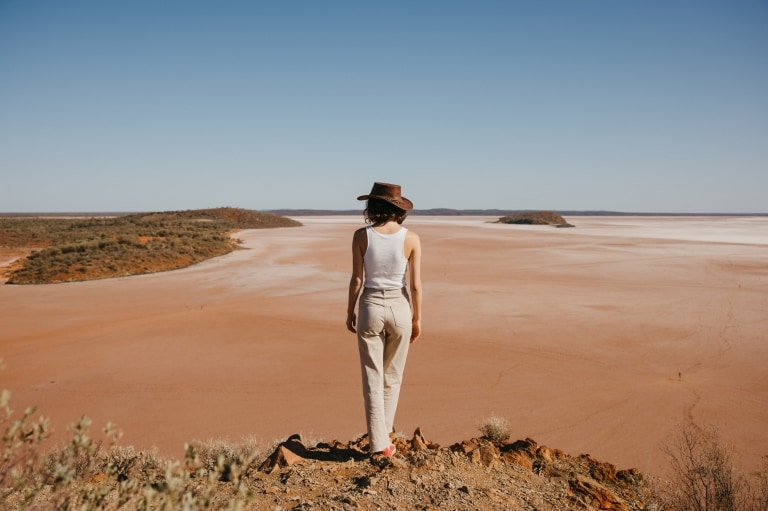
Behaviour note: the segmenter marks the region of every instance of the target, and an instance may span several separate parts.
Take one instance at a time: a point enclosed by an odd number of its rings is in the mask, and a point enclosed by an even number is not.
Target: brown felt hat
[[[369,194],[359,196],[358,200],[378,199],[386,201],[403,210],[408,211],[413,210],[413,203],[408,199],[401,196],[401,186],[399,185],[379,182],[375,182]]]

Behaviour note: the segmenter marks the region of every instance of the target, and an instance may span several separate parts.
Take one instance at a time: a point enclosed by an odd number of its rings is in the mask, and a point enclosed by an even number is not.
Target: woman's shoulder
[[[366,231],[367,231],[367,227],[362,227],[355,230],[353,236],[353,240],[356,241],[366,240],[367,236]]]
[[[416,233],[411,230],[407,230],[404,241],[407,247],[420,247],[420,239],[417,233]]]

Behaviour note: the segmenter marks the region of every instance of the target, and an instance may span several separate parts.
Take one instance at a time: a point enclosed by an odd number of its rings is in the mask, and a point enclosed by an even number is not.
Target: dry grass
[[[483,437],[495,443],[502,443],[510,438],[510,423],[506,418],[495,415],[491,415],[478,422],[477,426]]]

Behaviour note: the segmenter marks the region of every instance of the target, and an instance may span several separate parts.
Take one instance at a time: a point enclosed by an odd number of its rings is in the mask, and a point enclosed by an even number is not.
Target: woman
[[[368,195],[359,196],[357,200],[368,200],[364,215],[369,225],[355,231],[352,245],[353,261],[349,292],[346,328],[357,334],[362,376],[362,382],[371,455],[378,454],[389,457],[395,453],[395,447],[390,441],[409,344],[417,340],[421,332],[421,310],[422,298],[421,275],[421,249],[419,236],[401,225],[413,206],[411,201],[401,196],[401,186],[377,181]],[[359,296],[359,315],[354,314]],[[409,278],[410,297],[407,288],[406,273]]]

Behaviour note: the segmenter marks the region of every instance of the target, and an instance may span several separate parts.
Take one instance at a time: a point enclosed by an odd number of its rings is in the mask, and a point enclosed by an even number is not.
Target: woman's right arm
[[[367,245],[367,238],[364,227],[354,232],[352,247],[352,274],[350,280],[348,298],[347,317],[346,324],[349,331],[355,333],[357,320],[355,309],[358,297],[363,285],[364,270],[363,259]]]

